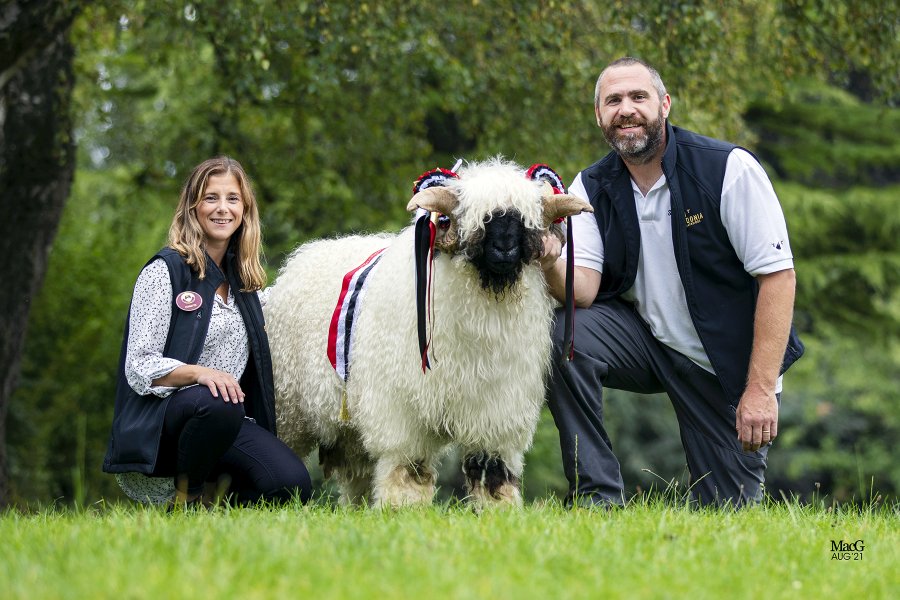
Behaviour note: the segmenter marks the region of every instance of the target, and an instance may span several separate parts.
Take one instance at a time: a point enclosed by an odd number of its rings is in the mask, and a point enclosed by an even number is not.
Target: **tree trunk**
[[[70,116],[70,104],[74,80],[72,67],[73,49],[68,40],[69,29],[77,10],[76,3],[47,0],[13,0],[0,10],[0,168],[0,318],[0,508],[10,502],[6,442],[6,419],[9,400],[17,382],[31,304],[42,284],[50,250],[73,179],[75,157]]]

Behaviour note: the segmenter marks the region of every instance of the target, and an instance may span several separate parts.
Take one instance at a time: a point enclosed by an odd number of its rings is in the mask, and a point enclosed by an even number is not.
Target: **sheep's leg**
[[[325,478],[334,477],[340,491],[340,498],[339,503],[344,506],[361,506],[365,504],[372,490],[373,474],[373,464],[370,458],[356,446],[343,439],[332,445],[319,447],[319,461]],[[348,446],[358,451],[348,451]]]
[[[475,510],[479,511],[488,506],[512,505],[518,507],[522,505],[522,498],[520,490],[520,479],[508,466],[501,456],[483,451],[466,453],[462,466],[466,481],[467,498]]]
[[[344,471],[342,470],[337,472],[335,477],[341,493],[339,501],[340,505],[345,506],[365,506],[368,501],[369,495],[372,489],[372,480],[371,473],[355,473],[349,470]]]
[[[414,505],[430,505],[433,499],[437,477],[437,471],[431,461],[425,459],[414,461],[405,460],[389,457],[383,457],[378,460],[375,470],[374,494],[376,506],[396,508]]]

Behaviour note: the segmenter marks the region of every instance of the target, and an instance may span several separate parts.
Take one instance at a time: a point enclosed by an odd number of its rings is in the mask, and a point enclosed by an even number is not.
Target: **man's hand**
[[[742,443],[743,450],[754,452],[763,446],[774,440],[777,435],[778,419],[778,404],[774,391],[768,392],[754,386],[748,386],[741,398],[736,411],[736,423],[737,437]]]
[[[565,287],[566,261],[559,260],[563,246],[558,237],[548,232],[542,238],[542,251],[538,259],[551,295],[561,303],[565,303]],[[593,269],[576,265],[574,269],[574,298],[576,306],[582,308],[590,306],[596,297],[600,284],[601,274]]]
[[[561,255],[562,245],[558,237],[550,232],[545,232],[542,238],[542,252],[539,258],[539,262],[542,270],[547,271],[553,268]]]
[[[754,323],[754,335],[746,388],[737,407],[736,421],[737,437],[742,443],[744,451],[755,451],[777,437],[778,405],[775,392],[779,369],[784,356],[792,320],[795,285],[795,276],[793,268],[758,276],[759,288]]]

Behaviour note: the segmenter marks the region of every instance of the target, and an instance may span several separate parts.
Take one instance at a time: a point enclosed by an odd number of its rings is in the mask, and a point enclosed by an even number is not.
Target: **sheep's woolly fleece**
[[[547,292],[542,273],[536,263],[527,264],[516,287],[500,299],[481,288],[476,270],[460,255],[437,254],[434,263],[433,369],[423,375],[417,344],[412,226],[395,235],[353,236],[312,242],[299,247],[287,260],[271,290],[265,310],[275,372],[279,435],[300,454],[307,455],[319,444],[331,445],[341,438],[362,441],[358,455],[376,458],[379,473],[390,463],[397,465],[420,461],[432,468],[450,441],[460,445],[464,453],[487,450],[500,456],[514,476],[521,476],[524,452],[530,445],[540,411],[551,352],[550,331],[554,302]],[[460,179],[448,182],[460,199],[456,215],[462,240],[473,234],[494,211],[516,209],[529,229],[542,227],[541,183],[526,179],[522,168],[497,160],[460,171]],[[339,415],[344,385],[326,356],[328,331],[343,276],[381,247],[386,249],[370,278],[357,322],[346,396],[350,422],[341,421]]]

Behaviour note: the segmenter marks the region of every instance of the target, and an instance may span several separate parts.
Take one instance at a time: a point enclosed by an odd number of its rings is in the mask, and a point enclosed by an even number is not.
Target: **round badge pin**
[[[176,298],[176,304],[179,309],[189,312],[193,311],[202,306],[203,301],[201,296],[197,293],[189,291],[186,291],[179,294]]]

